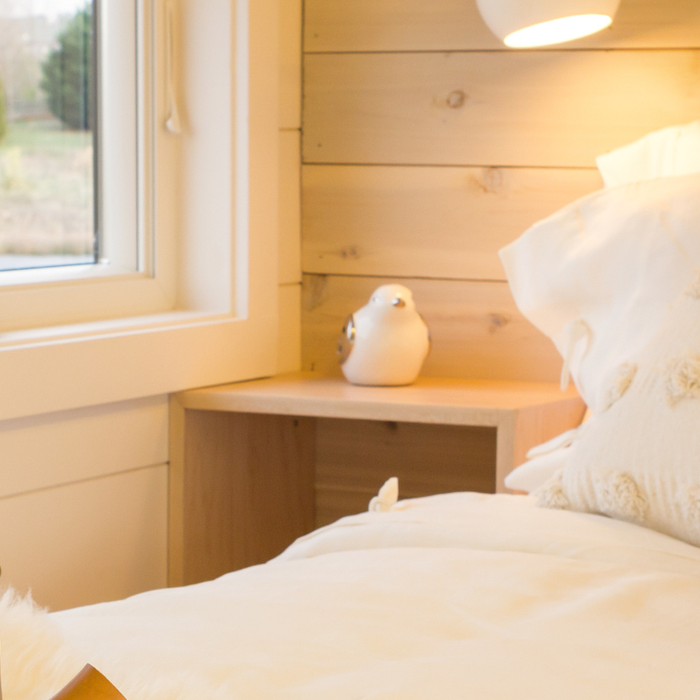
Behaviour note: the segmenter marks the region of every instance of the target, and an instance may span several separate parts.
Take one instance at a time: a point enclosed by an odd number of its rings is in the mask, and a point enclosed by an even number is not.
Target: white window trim
[[[230,25],[226,25],[231,82],[230,100],[223,114],[219,104],[212,132],[198,124],[194,113],[192,135],[184,137],[184,166],[187,172],[187,204],[179,251],[167,253],[173,256],[203,242],[201,255],[192,267],[181,261],[176,310],[144,317],[115,318],[89,323],[0,334],[0,420],[166,393],[196,387],[274,374],[277,349],[277,194],[278,11],[278,0],[177,0],[181,10],[209,20],[231,16]],[[231,147],[225,154],[227,189],[218,201],[229,211],[225,223],[229,231],[225,257],[227,303],[221,304],[221,275],[208,275],[209,263],[221,265],[221,247],[207,247],[207,226],[222,225],[210,210],[210,190],[221,182],[221,161],[215,165],[213,182],[209,177],[206,141],[216,129],[227,128]],[[203,59],[210,43],[190,15],[186,58]],[[168,209],[159,201],[160,225],[177,226],[177,219],[166,220]],[[212,289],[207,288],[208,277],[216,278]],[[185,77],[184,93],[191,86]],[[221,73],[228,76],[229,65]]]

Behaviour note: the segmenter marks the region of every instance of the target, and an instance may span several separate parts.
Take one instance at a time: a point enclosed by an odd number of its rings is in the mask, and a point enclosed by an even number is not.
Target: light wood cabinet
[[[512,382],[422,379],[410,387],[355,387],[341,379],[298,373],[274,378],[180,393],[172,397],[169,536],[169,585],[193,583],[266,560],[280,553],[293,539],[341,516],[361,511],[389,476],[399,476],[401,497],[413,497],[445,491],[504,491],[503,478],[524,459],[527,449],[580,423],[585,407],[575,391],[560,392],[556,385]]]

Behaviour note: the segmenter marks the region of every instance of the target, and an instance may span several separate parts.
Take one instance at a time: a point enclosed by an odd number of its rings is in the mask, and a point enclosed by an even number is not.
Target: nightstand
[[[556,385],[517,382],[422,379],[409,387],[357,387],[339,379],[299,373],[175,394],[171,400],[171,440],[169,542],[169,584],[180,585],[209,579],[232,570],[263,562],[279,553],[297,537],[339,517],[363,510],[388,476],[399,476],[401,498],[458,490],[503,491],[503,478],[524,459],[527,449],[579,424],[586,407],[573,389],[562,393]]]

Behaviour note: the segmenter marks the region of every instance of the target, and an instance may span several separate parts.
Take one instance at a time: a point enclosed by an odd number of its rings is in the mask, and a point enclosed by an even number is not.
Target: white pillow
[[[507,475],[504,481],[506,487],[515,491],[533,492],[545,483],[565,465],[570,445],[579,437],[591,415],[591,410],[587,410],[581,425],[530,449],[526,455],[527,461],[517,467]]]
[[[635,142],[598,157],[596,161],[606,187],[611,187],[624,184],[663,177],[682,175],[700,172],[700,120],[686,125],[669,127],[649,134]]]
[[[581,199],[535,225],[499,252],[517,307],[532,323],[553,340],[562,357],[569,359],[568,368],[584,401],[596,413],[604,410],[631,378],[631,368],[625,364],[643,348],[659,327],[670,304],[681,291],[683,282],[700,263],[700,173],[678,177],[657,179],[600,191]]]
[[[511,471],[504,479],[505,486],[510,490],[531,493],[538,489],[556,474],[562,470],[566,463],[570,447],[564,447],[528,460]]]
[[[671,311],[667,312],[664,322],[636,360],[638,369],[627,391],[603,414],[595,417],[571,447],[564,469],[537,491],[536,495],[541,505],[597,513],[637,523],[700,546],[700,276],[698,274]]]

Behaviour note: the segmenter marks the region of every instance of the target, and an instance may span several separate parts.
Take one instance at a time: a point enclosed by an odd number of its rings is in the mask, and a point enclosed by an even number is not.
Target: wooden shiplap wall
[[[366,303],[373,288],[386,281],[400,281],[411,288],[433,334],[433,350],[423,370],[426,375],[556,381],[561,363],[550,342],[521,317],[512,301],[496,251],[538,220],[577,198],[602,187],[594,157],[636,139],[655,129],[700,118],[700,4],[695,0],[624,0],[613,27],[598,35],[553,49],[522,51],[504,50],[483,23],[473,0],[305,0],[304,37],[302,263],[303,272],[302,333],[304,369],[338,373],[334,341],[346,315]]]

